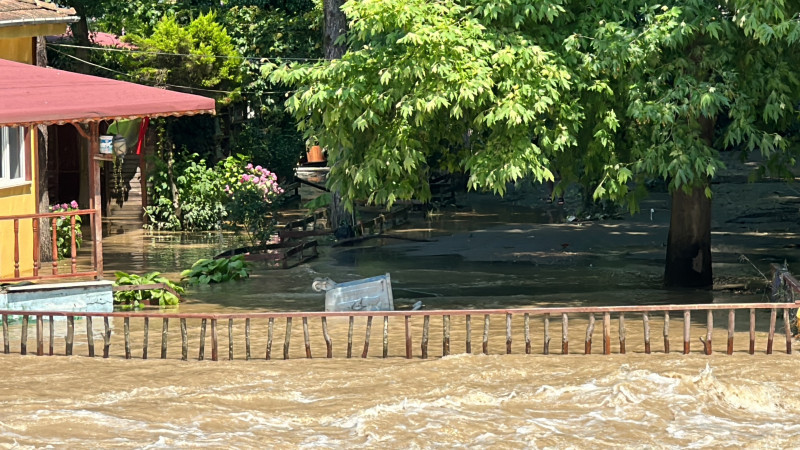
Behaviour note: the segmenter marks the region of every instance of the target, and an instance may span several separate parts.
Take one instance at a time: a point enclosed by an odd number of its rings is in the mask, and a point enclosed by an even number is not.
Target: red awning
[[[0,59],[0,126],[12,126],[38,124],[61,124],[75,122],[93,122],[101,120],[128,119],[144,117],[174,116],[215,113],[215,100],[211,98],[161,89],[137,84],[13,62]]]

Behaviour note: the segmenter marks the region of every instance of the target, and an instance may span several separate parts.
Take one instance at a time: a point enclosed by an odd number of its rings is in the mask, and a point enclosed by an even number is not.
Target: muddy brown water
[[[441,322],[431,319],[430,359],[421,360],[418,340],[414,342],[414,359],[404,360],[402,324],[391,322],[389,359],[380,357],[380,321],[374,325],[370,357],[305,360],[301,324],[293,325],[291,359],[264,361],[265,323],[253,323],[253,360],[244,361],[243,324],[237,321],[233,329],[235,360],[227,361],[227,324],[220,323],[221,361],[197,361],[197,323],[190,323],[190,361],[179,361],[180,339],[177,323],[170,323],[170,359],[158,360],[160,320],[151,321],[149,359],[123,360],[120,340],[121,320],[113,319],[112,356],[108,359],[86,357],[84,325],[78,320],[75,357],[2,356],[4,381],[0,387],[0,442],[4,447],[109,448],[209,447],[214,448],[437,448],[441,447],[540,448],[629,447],[670,448],[794,448],[800,433],[800,386],[796,383],[797,353],[786,355],[778,337],[775,355],[764,355],[765,335],[759,331],[757,355],[746,354],[746,314],[737,314],[736,354],[724,355],[727,322],[722,312],[715,319],[715,354],[705,357],[695,336],[705,335],[705,314],[693,315],[692,355],[680,355],[682,319],[674,315],[671,322],[672,354],[663,354],[661,339],[662,318],[651,316],[653,355],[644,355],[640,315],[627,316],[628,355],[599,355],[602,340],[599,323],[594,335],[595,355],[505,355],[504,324],[500,317],[492,319],[490,355],[464,354],[464,320],[453,318],[452,355],[441,359]],[[323,309],[323,295],[310,289],[314,277],[326,276],[340,282],[391,272],[396,306],[404,309],[420,299],[428,309],[695,302],[744,302],[765,300],[762,291],[671,292],[660,289],[663,230],[655,230],[641,242],[614,249],[613,242],[601,250],[575,238],[555,240],[539,247],[506,249],[530,256],[524,261],[492,252],[480,234],[496,227],[533,243],[550,232],[544,228],[522,229],[522,224],[547,224],[553,211],[503,214],[490,205],[473,211],[448,211],[414,222],[396,234],[409,237],[436,240],[438,244],[391,239],[367,241],[359,246],[326,249],[318,259],[283,272],[256,267],[251,280],[190,290],[179,312],[316,311]],[[198,258],[210,256],[233,245],[235,238],[228,234],[188,235],[137,232],[110,236],[105,242],[107,272],[160,270],[173,278]],[[571,351],[583,353],[586,317],[570,318]],[[717,269],[733,284],[754,282],[749,269],[731,264]],[[342,356],[345,321],[330,320],[335,356]],[[141,356],[141,321],[132,321],[134,359]],[[551,323],[552,353],[560,351],[560,322]],[[314,320],[312,329],[314,357],[325,354]],[[534,352],[541,352],[541,322],[533,319]],[[457,249],[471,245],[487,246],[485,258]],[[359,357],[363,343],[363,322],[358,321],[355,346]],[[481,324],[473,323],[473,349],[479,346]],[[63,346],[64,324],[56,324],[57,347]],[[283,336],[285,323],[276,320],[275,336]],[[618,346],[615,320],[611,335],[615,353]],[[525,344],[516,336],[513,344],[516,353]],[[759,315],[759,330],[764,330],[765,316]],[[515,331],[523,325],[515,318]]]

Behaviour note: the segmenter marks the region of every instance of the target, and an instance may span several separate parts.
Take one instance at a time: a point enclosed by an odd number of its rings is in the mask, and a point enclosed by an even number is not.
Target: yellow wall
[[[0,38],[0,58],[13,61],[30,64],[34,64],[33,53],[33,43],[30,37],[24,38]]]
[[[0,216],[27,214],[36,213],[37,201],[35,197],[36,175],[35,164],[36,150],[35,127],[28,135],[30,139],[30,158],[25,162],[31,166],[27,170],[31,172],[32,179],[23,185],[19,186],[0,188]],[[0,220],[0,279],[14,276],[14,251],[15,247],[13,221],[5,220]],[[10,38],[3,38],[0,34],[0,58],[29,63],[33,63],[33,41],[31,37],[22,38],[18,37]],[[20,220],[19,227],[19,238],[20,268],[22,276],[27,276],[32,274],[33,237],[31,219]]]
[[[36,212],[37,201],[35,196],[36,176],[35,166],[30,168],[32,180],[23,184],[11,187],[0,187],[0,216],[31,214]],[[14,255],[15,245],[13,220],[0,220],[0,279],[14,276]],[[21,276],[31,275],[33,264],[33,240],[32,223],[31,219],[19,220],[19,247]],[[35,128],[33,133],[29,132],[31,153],[30,158],[26,163],[33,165],[35,153]]]

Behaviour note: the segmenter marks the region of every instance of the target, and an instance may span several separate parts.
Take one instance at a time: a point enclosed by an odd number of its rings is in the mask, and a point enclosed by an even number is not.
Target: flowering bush
[[[226,208],[228,212],[227,218],[232,224],[241,226],[249,236],[252,245],[267,245],[273,235],[275,223],[275,211],[278,205],[278,197],[284,192],[277,182],[277,175],[260,166],[254,166],[249,163],[245,165],[241,158],[230,157],[221,162],[225,184],[224,191],[228,197]]]
[[[64,258],[71,255],[71,216],[61,216],[56,220],[57,254],[59,258]],[[58,204],[50,206],[50,211],[55,213],[62,212],[66,212],[78,210],[80,205],[74,200],[69,203]],[[75,238],[76,248],[79,249],[82,243],[81,218],[79,215],[75,215]]]

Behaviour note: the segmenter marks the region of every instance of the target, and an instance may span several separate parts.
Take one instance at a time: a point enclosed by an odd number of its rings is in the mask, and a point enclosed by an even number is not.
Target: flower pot
[[[325,160],[321,147],[317,145],[310,147],[307,152],[307,160],[309,163],[324,162]]]

